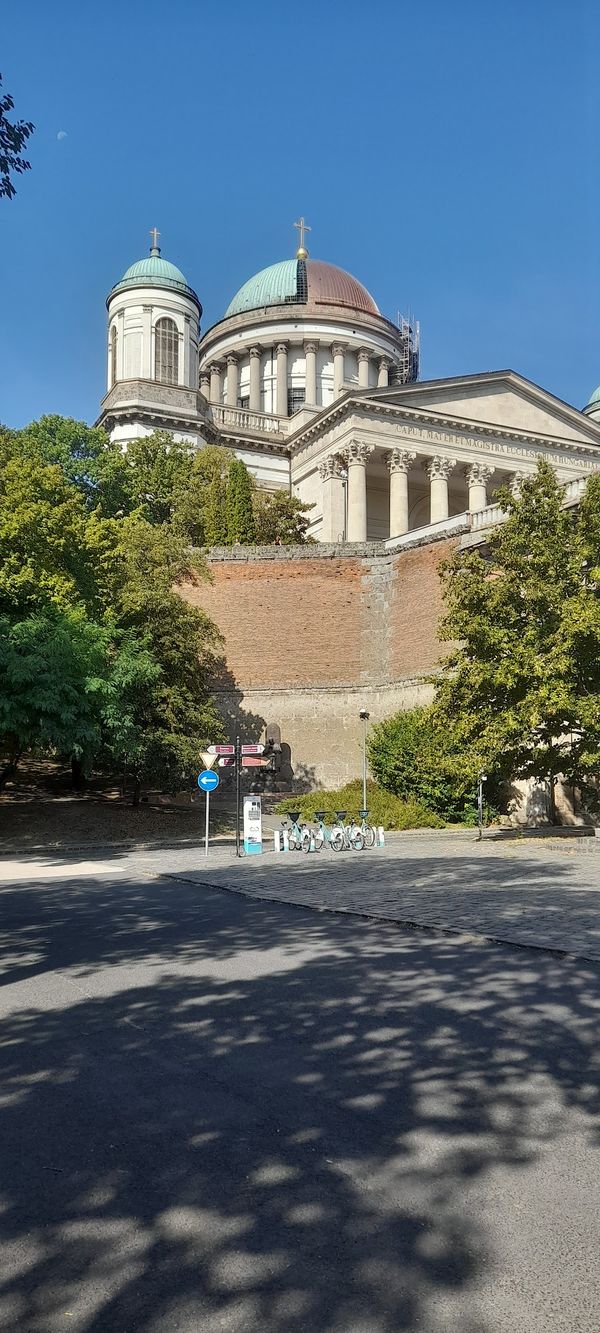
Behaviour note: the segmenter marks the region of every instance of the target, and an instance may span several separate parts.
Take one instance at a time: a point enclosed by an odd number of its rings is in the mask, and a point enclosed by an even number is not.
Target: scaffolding
[[[400,344],[398,360],[391,373],[391,382],[401,384],[411,383],[418,379],[419,371],[420,345],[420,325],[411,315],[405,316],[398,310],[396,322],[400,337]]]

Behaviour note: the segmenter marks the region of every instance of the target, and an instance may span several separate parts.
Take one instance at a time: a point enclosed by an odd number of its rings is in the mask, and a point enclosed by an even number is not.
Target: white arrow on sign
[[[201,752],[201,756],[203,764],[205,769],[211,769],[214,765],[218,756],[208,752]]]

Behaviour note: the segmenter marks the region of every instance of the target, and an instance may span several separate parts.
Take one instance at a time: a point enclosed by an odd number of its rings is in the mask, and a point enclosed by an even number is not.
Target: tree
[[[0,197],[12,198],[17,193],[10,177],[14,174],[21,174],[30,168],[30,164],[21,155],[27,141],[33,132],[34,126],[32,122],[20,120],[16,121],[9,119],[7,113],[14,109],[14,100],[10,94],[0,94]],[[0,74],[0,91],[2,86],[2,78]]]
[[[243,461],[233,458],[229,464],[226,507],[227,517],[227,534],[228,544],[238,543],[248,545],[255,543],[255,529],[253,507],[253,481]]]
[[[440,632],[441,638],[457,643],[445,660],[445,674],[437,690],[435,717],[441,734],[451,734],[455,747],[463,753],[463,769],[473,775],[481,768],[508,780],[518,777],[548,778],[561,773],[577,786],[585,786],[600,766],[600,475],[591,476],[579,512],[562,508],[563,493],[549,464],[540,460],[536,474],[522,483],[520,497],[503,488],[497,496],[508,518],[490,537],[487,551],[458,551],[441,568],[446,609]]]
[[[305,504],[296,497],[283,490],[269,492],[257,488],[254,494],[255,535],[257,543],[266,545],[273,544],[290,545],[306,543],[309,524],[309,512],[315,506]]]
[[[154,438],[123,456],[103,435],[75,422],[46,417],[23,432],[0,431],[0,607],[2,643],[0,651],[0,740],[9,770],[24,748],[72,756],[79,768],[97,758],[112,767],[127,764],[137,797],[144,782],[172,788],[191,780],[207,741],[223,737],[223,728],[208,686],[221,641],[213,623],[178,592],[183,581],[192,587],[209,574],[200,556],[194,553],[178,519],[177,498],[194,462],[186,448],[171,450],[170,436]]]
[[[81,755],[98,745],[100,719],[97,698],[106,670],[106,653],[110,636],[101,627],[88,621],[84,613],[52,607],[13,623],[7,616],[0,617],[0,744],[3,757],[0,784],[14,774],[20,755],[26,750]]]
[[[449,741],[440,737],[431,707],[418,707],[411,710],[403,711],[373,726],[368,743],[369,758],[373,774],[382,787],[407,801],[417,801],[427,809],[451,822],[473,822],[475,817],[475,796],[474,783],[469,774],[461,773],[459,758]]]

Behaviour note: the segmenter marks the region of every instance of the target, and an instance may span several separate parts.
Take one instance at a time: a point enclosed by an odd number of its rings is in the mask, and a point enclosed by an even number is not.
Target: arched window
[[[110,381],[111,387],[116,383],[117,379],[117,330],[116,325],[113,325],[111,330],[110,351]]]
[[[179,349],[177,328],[175,322],[169,318],[162,318],[157,321],[155,328],[155,380],[169,384],[178,384],[178,363]]]

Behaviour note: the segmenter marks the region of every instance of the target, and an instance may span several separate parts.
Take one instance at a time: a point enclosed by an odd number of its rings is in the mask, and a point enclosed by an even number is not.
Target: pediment
[[[378,390],[364,396],[363,400],[406,407],[474,424],[508,429],[532,435],[597,446],[600,451],[600,426],[576,409],[512,371],[501,371],[483,375],[422,382]]]

